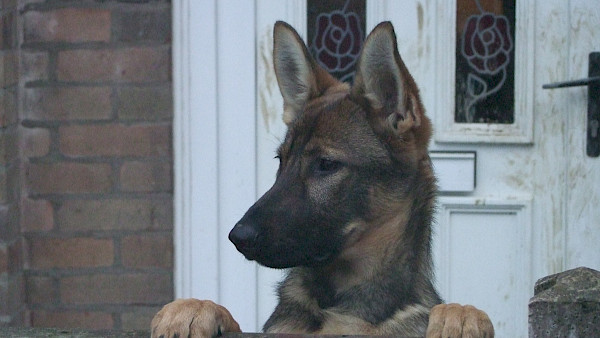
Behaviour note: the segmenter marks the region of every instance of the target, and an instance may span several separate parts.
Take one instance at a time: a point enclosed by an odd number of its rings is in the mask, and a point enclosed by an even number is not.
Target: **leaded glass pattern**
[[[514,52],[515,0],[457,0],[457,17],[456,28],[457,32],[456,57],[456,90],[455,123],[491,123],[510,124],[515,121],[514,100]]]
[[[308,44],[310,52],[320,65],[334,76],[342,81],[352,82],[355,74],[355,65],[361,51],[365,29],[365,0],[333,0],[329,1],[313,0],[307,0],[307,22]]]

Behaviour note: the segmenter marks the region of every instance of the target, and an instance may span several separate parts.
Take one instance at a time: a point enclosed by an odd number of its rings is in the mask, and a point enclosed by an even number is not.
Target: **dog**
[[[425,113],[416,84],[399,55],[394,29],[390,22],[382,22],[367,36],[357,64],[353,86],[338,81],[318,65],[295,30],[283,21],[274,25],[274,68],[284,103],[283,119],[289,129],[276,154],[280,164],[274,185],[246,213],[230,232],[229,239],[246,258],[272,268],[290,269],[278,288],[279,303],[262,329],[268,333],[350,334],[400,336],[455,337],[493,337],[494,329],[486,313],[469,305],[443,304],[433,284],[431,245],[432,221],[436,191],[436,182],[428,154],[428,146],[432,131],[431,123]],[[239,332],[240,328],[227,309],[210,301],[180,299],[166,305],[157,313],[151,324],[152,337],[220,336],[222,332]]]

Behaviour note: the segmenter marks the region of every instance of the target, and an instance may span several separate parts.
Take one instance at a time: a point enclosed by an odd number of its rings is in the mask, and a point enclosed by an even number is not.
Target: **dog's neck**
[[[398,245],[403,245],[403,234],[409,217],[408,210],[400,210],[394,215],[369,222],[366,231],[356,234],[354,240],[346,246],[334,261],[321,269],[323,275],[328,277],[333,288],[339,293],[363,283],[367,283],[381,273],[381,269],[388,269],[387,265],[391,262],[398,262],[396,258]]]
[[[288,278],[281,290],[303,302],[307,308],[311,308],[316,314],[323,310],[331,310],[342,313],[352,313],[370,323],[374,324],[386,319],[399,309],[409,304],[421,303],[410,290],[414,285],[414,280],[408,279],[415,275],[408,272],[413,264],[411,254],[400,256],[402,251],[398,246],[411,246],[402,237],[403,228],[408,224],[399,216],[394,222],[390,221],[381,225],[358,240],[332,263],[321,267],[302,267],[292,269],[291,274],[295,274],[294,278]],[[294,285],[284,285],[291,281]],[[371,297],[363,297],[367,293]]]

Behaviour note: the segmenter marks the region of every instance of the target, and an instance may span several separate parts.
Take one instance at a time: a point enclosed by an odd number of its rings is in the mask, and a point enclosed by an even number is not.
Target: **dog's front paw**
[[[432,308],[430,314],[426,337],[430,338],[445,337],[494,337],[494,328],[488,316],[485,312],[470,305],[448,304],[441,304]]]
[[[151,324],[151,336],[156,338],[161,337],[167,338],[176,337],[213,337],[220,336],[222,332],[241,332],[239,325],[233,318],[228,310],[222,306],[208,300],[186,299],[178,299],[164,306],[154,317]]]

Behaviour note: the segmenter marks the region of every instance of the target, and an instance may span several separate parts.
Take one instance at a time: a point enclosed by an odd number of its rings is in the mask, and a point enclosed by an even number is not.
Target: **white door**
[[[596,0],[517,1],[515,8],[514,63],[514,114],[512,123],[455,122],[455,81],[457,20],[466,20],[463,14],[456,15],[456,1],[366,1],[366,32],[382,20],[391,20],[397,32],[400,53],[419,86],[436,134],[431,149],[442,191],[437,215],[435,253],[438,287],[446,301],[473,304],[489,312],[499,336],[527,336],[527,303],[533,292],[533,284],[539,277],[582,265],[600,270],[600,210],[600,158],[590,158],[585,154],[587,102],[587,88],[543,90],[542,84],[587,77],[587,53],[600,50],[600,10]],[[272,156],[286,129],[280,119],[282,105],[271,64],[272,26],[277,19],[289,22],[306,38],[307,24],[307,1],[264,0],[251,1],[181,0],[174,4],[175,198],[176,297],[210,298],[228,307],[245,331],[258,331],[275,305],[274,284],[281,276],[281,272],[260,268],[244,259],[227,240],[228,231],[258,196],[272,185],[277,165]],[[472,8],[485,12],[499,0],[473,0]],[[470,80],[472,97],[485,92],[476,80]]]
[[[600,159],[586,156],[587,114],[587,87],[544,90],[541,85],[554,82],[588,77],[588,53],[600,50],[600,7],[596,0],[564,1],[520,1],[516,0],[516,31],[513,43],[515,63],[514,77],[515,118],[513,124],[455,123],[451,118],[454,107],[454,75],[445,69],[453,70],[458,58],[465,55],[454,56],[456,34],[454,26],[459,16],[454,8],[456,1],[439,3],[425,12],[437,10],[436,23],[436,52],[431,64],[437,64],[434,83],[423,81],[438,88],[433,99],[425,103],[435,110],[436,141],[432,148],[438,150],[471,150],[477,153],[476,188],[468,194],[448,194],[440,198],[436,244],[436,257],[438,284],[447,301],[475,304],[489,312],[499,336],[527,336],[527,303],[533,292],[533,285],[540,277],[580,266],[600,269],[600,211],[596,208],[600,197]],[[497,1],[474,1],[486,11]],[[454,36],[443,40],[444,34]]]

